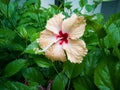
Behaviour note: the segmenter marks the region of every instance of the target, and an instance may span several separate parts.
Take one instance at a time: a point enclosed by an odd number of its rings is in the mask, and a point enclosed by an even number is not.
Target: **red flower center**
[[[59,32],[59,35],[56,36],[57,39],[61,39],[59,41],[60,46],[61,45],[65,42],[67,45],[68,41],[68,38],[67,40],[68,36],[68,33],[63,33],[61,29]]]

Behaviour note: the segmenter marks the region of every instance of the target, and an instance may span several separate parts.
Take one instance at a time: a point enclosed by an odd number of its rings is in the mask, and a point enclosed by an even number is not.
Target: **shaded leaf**
[[[31,35],[30,38],[31,43],[32,42],[36,40],[36,39],[40,37],[40,33],[39,32],[30,34]]]
[[[48,68],[52,66],[52,62],[43,56],[39,57],[34,59],[34,60],[36,64],[40,67],[44,68]]]
[[[0,90],[37,90],[37,87],[33,86],[27,86],[22,83],[18,82],[8,81],[3,80],[5,81],[1,81],[0,84]]]
[[[66,2],[64,5],[65,8],[70,9],[72,6],[72,2]]]
[[[24,51],[24,53],[35,54],[35,50],[33,49],[38,48],[39,48],[39,46],[37,42],[35,41],[33,42],[27,46],[27,47]]]
[[[119,63],[114,60],[116,58],[109,56],[110,57],[106,56],[108,57],[103,57],[101,60],[101,61],[98,65],[95,71],[94,76],[94,81],[97,87],[101,90],[119,90],[120,88],[118,84],[118,83],[115,83],[114,85],[114,81],[118,81],[117,82],[120,80],[120,74],[118,73],[120,70],[120,61]],[[118,85],[115,85],[116,84]]]
[[[84,62],[83,62],[79,64],[75,64],[70,62],[66,62],[64,65],[64,69],[65,73],[68,77],[69,78],[74,78],[81,74],[82,70],[83,71],[85,63],[84,65]]]
[[[4,72],[4,76],[7,77],[9,77],[15,74],[21,70],[25,65],[27,61],[28,60],[22,59],[17,59],[19,60],[15,60],[11,62],[8,64],[7,65],[5,68]]]
[[[85,7],[85,9],[89,12],[93,11],[95,9],[95,5],[93,4],[94,5],[86,4]]]
[[[88,2],[88,0],[79,0],[79,4],[81,8],[82,7],[85,6]]]
[[[68,78],[64,75],[66,74],[60,73],[55,77],[55,78],[52,85],[52,90],[65,90],[65,87],[68,81]]]
[[[42,73],[40,72],[41,71],[36,68],[32,67],[25,69],[23,73],[24,78],[28,81],[29,84],[29,80],[31,82],[35,82],[39,83],[43,85],[44,83],[44,79]]]
[[[102,53],[100,49],[96,48],[97,49],[94,49],[87,54],[84,61],[85,62],[84,73],[84,74],[88,76],[93,77],[94,71],[97,65],[102,57]]]
[[[95,88],[93,81],[92,83],[89,77],[87,77],[81,76],[83,77],[79,77],[73,80],[73,84],[74,90],[97,90],[96,87]]]
[[[1,2],[3,2],[5,4],[9,4],[10,0],[1,0]]]

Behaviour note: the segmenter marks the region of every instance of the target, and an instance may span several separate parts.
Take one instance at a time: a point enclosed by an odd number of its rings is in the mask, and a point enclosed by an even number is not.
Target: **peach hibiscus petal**
[[[63,16],[61,12],[60,14],[56,15],[55,15],[50,19],[47,21],[46,29],[50,30],[51,31],[56,34],[58,34],[60,32],[58,31],[62,29],[62,23],[64,16],[64,14]]]
[[[72,39],[77,39],[81,37],[84,33],[85,28],[86,24],[86,22],[83,16],[78,16],[75,14],[74,13],[71,17],[63,21],[63,26],[62,24],[64,33],[65,31],[69,33],[69,37]]]
[[[65,51],[67,55],[69,61],[75,63],[81,63],[83,59],[83,58],[87,53],[87,49],[85,44],[83,40],[69,40],[69,43],[67,44],[65,44],[64,43],[63,48]]]
[[[69,32],[70,29],[74,23],[77,18],[77,16],[78,15],[74,14],[69,18],[65,19],[62,24],[62,31],[65,32]]]
[[[41,38],[37,39],[37,41],[42,49],[44,49],[51,43],[56,41],[55,34],[48,30],[45,30],[40,33],[40,37]]]
[[[70,33],[69,37],[72,39],[77,39],[81,37],[82,36],[83,36],[85,30],[86,22],[87,21],[85,21],[83,16],[79,16],[74,23],[72,27],[69,31],[69,35]]]
[[[64,51],[61,45],[58,44],[60,43],[56,43],[52,45],[45,53],[46,56],[53,61],[62,61],[62,62],[66,61],[66,56]]]

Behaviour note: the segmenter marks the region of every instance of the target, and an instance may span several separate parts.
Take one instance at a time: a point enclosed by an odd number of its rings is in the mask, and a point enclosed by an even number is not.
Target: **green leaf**
[[[50,4],[50,6],[57,10],[58,8],[58,6]]]
[[[26,30],[24,26],[20,26],[17,28],[19,33],[22,38],[26,39],[28,36],[27,30]]]
[[[120,19],[120,12],[115,14],[114,14],[111,16],[110,17],[106,23],[105,26],[107,29],[109,26],[109,25],[115,22]]]
[[[64,67],[65,74],[69,77],[67,78],[71,78],[69,79],[77,77],[79,75],[80,75],[84,68],[84,64],[85,66],[84,62],[83,62],[79,64],[75,64],[68,61],[69,62],[65,62]]]
[[[86,4],[85,7],[85,9],[89,12],[93,11],[95,9],[95,5],[93,4],[94,5]]]
[[[44,68],[48,68],[52,66],[52,62],[43,56],[41,56],[37,58],[34,58],[35,63],[40,67]]]
[[[66,2],[64,5],[65,8],[70,9],[72,6],[72,2]]]
[[[94,3],[98,4],[102,3],[103,0],[93,0]]]
[[[22,59],[17,59],[19,60],[15,60],[11,62],[8,64],[7,65],[5,68],[4,72],[4,76],[7,77],[9,77],[15,74],[21,70],[25,65],[27,61],[28,60]]]
[[[94,71],[99,62],[102,57],[102,53],[100,49],[97,48],[92,50],[86,55],[84,62],[85,62],[84,73],[84,74],[88,76],[93,77]]]
[[[28,88],[28,87],[21,83],[17,82],[16,82],[6,81],[8,82],[4,82],[3,81],[2,86],[0,84],[0,87],[3,87],[4,89],[2,90],[11,90],[9,89],[14,90],[27,90]]]
[[[85,6],[88,2],[88,0],[79,0],[79,4],[81,8],[82,7]]]
[[[5,39],[9,41],[13,40],[15,37],[16,36],[15,32],[9,29],[6,29],[0,28],[0,38]],[[11,38],[11,36],[12,36],[12,37]]]
[[[24,5],[27,6],[33,4],[39,3],[40,5],[40,0],[29,0],[25,2]]]
[[[65,87],[68,81],[68,79],[65,74],[61,73],[59,73],[55,78],[52,85],[52,90],[65,90]]]
[[[93,30],[93,32],[90,33],[92,33],[95,32],[97,35],[98,38],[102,38],[106,36],[106,33],[105,30],[104,31],[103,24],[105,23],[103,22],[104,19],[103,18],[100,14],[96,14],[95,16],[87,20],[87,24],[88,24],[87,29],[92,31]],[[93,29],[91,30],[91,29]],[[95,39],[95,38],[94,39]]]
[[[39,46],[37,42],[35,41],[33,42],[29,45],[27,47],[24,51],[24,53],[35,54],[35,50],[33,49],[38,48],[39,48]],[[41,54],[42,54],[42,53],[41,52]]]
[[[73,80],[73,84],[74,90],[96,90],[93,82],[92,83],[89,77],[87,77],[81,76],[83,77],[79,77]]]
[[[120,41],[119,37],[120,39],[120,17],[119,19],[120,13],[119,13],[117,14],[116,14],[110,17],[110,18],[106,24],[105,23],[105,28],[107,35],[104,39],[104,43],[107,48],[112,48],[113,52],[114,50],[114,55],[116,55],[119,59],[120,61],[120,52],[119,47]]]
[[[32,87],[31,89],[23,84],[18,82],[6,81],[7,82],[2,82],[0,85],[0,90],[32,90]],[[35,89],[34,88],[34,90],[35,90]]]
[[[30,67],[28,68],[23,71],[23,75],[26,80],[28,80],[28,84],[30,80],[30,82],[35,82],[39,83],[43,85],[44,83],[44,79],[42,74],[39,69],[32,67]]]
[[[14,51],[14,50],[17,51],[23,51],[24,49],[24,48],[21,44],[15,43],[10,43],[9,46],[10,49]]]
[[[114,88],[111,76],[110,70],[108,65],[108,61],[107,61],[108,59],[110,63],[111,61],[111,57],[109,56],[110,57],[105,57],[101,59],[101,61],[98,65],[95,71],[94,76],[94,81],[96,86],[101,90],[114,90]],[[113,68],[114,68],[114,66],[110,66]],[[112,60],[114,60],[113,57]]]
[[[108,28],[108,33],[106,37],[104,38],[104,42],[107,48],[115,47],[113,46],[116,45],[117,46],[120,42],[120,27],[115,24],[111,24]]]
[[[0,0],[2,2],[5,4],[9,4],[10,0]]]
[[[40,37],[40,32],[35,33],[29,34],[31,35],[30,38],[31,43],[32,42],[36,40],[36,39]]]

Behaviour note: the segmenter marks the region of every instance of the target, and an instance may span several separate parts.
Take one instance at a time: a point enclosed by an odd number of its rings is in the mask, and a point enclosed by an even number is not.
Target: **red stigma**
[[[58,40],[60,37],[59,44],[62,45],[65,41],[66,45],[68,42],[68,38],[67,40],[68,36],[68,33],[63,33],[61,29],[59,32],[59,36],[58,34],[56,37]]]

